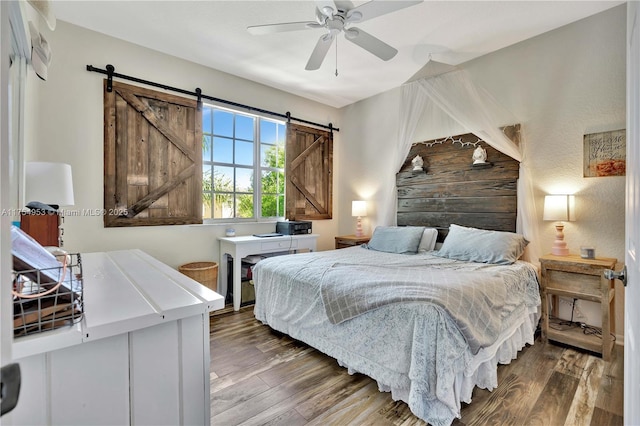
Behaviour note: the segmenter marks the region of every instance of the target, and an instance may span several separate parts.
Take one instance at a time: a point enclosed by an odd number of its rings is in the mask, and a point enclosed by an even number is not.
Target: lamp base
[[[364,235],[362,227],[361,218],[359,215],[357,218],[357,223],[355,235],[357,237],[363,237]]]
[[[554,255],[561,256],[565,256],[569,255],[569,249],[565,247],[554,247],[556,246],[552,247],[551,253]]]
[[[564,224],[560,222],[555,225],[556,229],[556,239],[553,244],[551,251],[553,255],[561,256],[565,256],[569,255],[569,250],[565,241],[564,240],[564,236],[563,232]]]

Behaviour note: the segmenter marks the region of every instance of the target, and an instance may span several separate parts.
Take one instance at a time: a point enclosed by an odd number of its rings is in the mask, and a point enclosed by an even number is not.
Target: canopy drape
[[[524,153],[525,138],[522,126],[519,146],[512,141],[502,132],[501,127],[505,125],[516,124],[517,120],[505,109],[484,89],[474,84],[467,70],[456,70],[444,74],[423,78],[403,84],[402,89],[398,143],[395,161],[395,170],[399,171],[411,148],[418,127],[431,125],[441,128],[457,126],[465,131],[476,135],[489,145],[520,162],[519,174],[516,230],[524,235],[530,242],[525,253],[525,259],[536,263],[540,253],[538,239],[538,230],[532,184]],[[387,216],[395,224],[397,207],[397,191],[394,186],[394,194],[389,194],[395,202],[385,203],[388,207]],[[441,137],[456,134],[452,132]]]

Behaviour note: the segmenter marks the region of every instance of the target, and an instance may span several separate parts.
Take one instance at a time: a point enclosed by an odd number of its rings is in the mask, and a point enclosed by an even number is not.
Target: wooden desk
[[[219,238],[220,243],[219,282],[218,288],[223,296],[226,294],[227,286],[227,255],[234,259],[233,266],[233,303],[235,312],[240,309],[241,299],[241,259],[249,255],[280,252],[284,251],[295,252],[304,249],[312,251],[316,251],[317,234],[303,234],[299,235],[292,235],[273,237],[240,236],[234,237],[223,237]]]

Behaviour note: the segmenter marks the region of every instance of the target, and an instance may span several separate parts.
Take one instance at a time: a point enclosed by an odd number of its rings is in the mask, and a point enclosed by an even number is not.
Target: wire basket
[[[75,324],[82,319],[84,311],[82,268],[81,257],[79,253],[66,255],[66,265],[54,268],[42,269],[13,270],[13,317],[14,337],[24,336]]]

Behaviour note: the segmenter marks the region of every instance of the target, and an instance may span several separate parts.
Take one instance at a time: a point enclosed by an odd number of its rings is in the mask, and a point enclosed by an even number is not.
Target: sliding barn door
[[[286,151],[286,165],[285,169],[286,181],[286,218],[293,220],[309,220],[332,219],[332,148],[333,142],[332,133],[295,124],[287,124]]]
[[[104,100],[104,222],[106,227],[187,224],[202,223],[202,114],[197,109],[196,101],[165,93],[113,81],[113,90],[108,93],[105,79]]]

